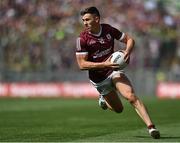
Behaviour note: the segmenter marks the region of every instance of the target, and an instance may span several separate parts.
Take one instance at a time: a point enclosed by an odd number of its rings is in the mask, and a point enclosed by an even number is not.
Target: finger
[[[111,67],[111,69],[116,70],[114,69],[119,69],[121,67],[117,66],[119,67]]]
[[[106,60],[109,61],[110,61],[112,57],[112,55]]]
[[[118,66],[120,65],[116,63],[112,63],[114,64],[111,64],[111,66]]]
[[[117,66],[112,66],[113,69],[115,69],[119,68],[119,65],[115,65]]]
[[[125,61],[128,65],[130,61],[130,57],[129,57],[125,60]]]

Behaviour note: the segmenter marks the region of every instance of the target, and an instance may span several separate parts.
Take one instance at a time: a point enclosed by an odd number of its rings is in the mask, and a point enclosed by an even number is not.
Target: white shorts
[[[98,83],[94,83],[94,82],[90,80],[90,81],[100,94],[100,95],[104,96],[111,92],[113,89],[114,91],[114,86],[112,81],[112,77],[116,75],[117,74],[121,75],[120,74],[120,73],[124,73],[124,71],[122,70],[118,71],[114,71],[104,80]]]

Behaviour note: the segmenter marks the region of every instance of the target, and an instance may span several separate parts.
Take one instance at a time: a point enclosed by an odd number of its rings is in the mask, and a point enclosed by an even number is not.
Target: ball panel
[[[114,52],[112,55],[111,60],[112,63],[116,63],[119,64],[119,68],[122,69],[126,67],[127,65],[127,64],[124,59],[124,53],[120,51],[116,51],[118,52]]]

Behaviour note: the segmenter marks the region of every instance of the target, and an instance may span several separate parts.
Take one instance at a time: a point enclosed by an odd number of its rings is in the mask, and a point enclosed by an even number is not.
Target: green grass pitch
[[[158,128],[161,132],[161,139],[157,140],[151,138],[147,132],[145,125],[140,119],[131,105],[126,100],[122,99],[124,107],[123,113],[118,114],[108,110],[105,111],[98,107],[98,103],[97,100],[91,99],[64,99],[60,98],[44,99],[39,99],[35,98],[31,99],[13,98],[0,98],[0,142],[97,142],[152,142],[156,141],[161,142],[180,142],[180,100],[159,100],[155,98],[143,98],[144,103],[145,103],[152,118]]]

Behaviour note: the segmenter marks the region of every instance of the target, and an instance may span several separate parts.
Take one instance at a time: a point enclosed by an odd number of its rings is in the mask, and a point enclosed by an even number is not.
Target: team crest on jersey
[[[100,38],[98,39],[101,44],[104,44],[105,42],[103,38]]]
[[[107,34],[106,36],[108,40],[112,40],[110,39],[112,38],[110,34]]]
[[[96,43],[96,41],[91,39],[89,43],[91,45]]]

